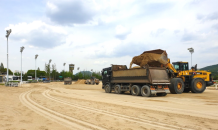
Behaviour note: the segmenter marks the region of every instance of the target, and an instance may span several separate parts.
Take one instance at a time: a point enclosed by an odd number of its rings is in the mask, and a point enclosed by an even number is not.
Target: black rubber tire
[[[171,80],[171,84],[169,86],[170,92],[173,94],[181,94],[184,90],[184,83],[182,79],[180,78],[174,78],[172,79]],[[178,87],[177,88],[178,84],[181,84],[181,88],[179,90]]]
[[[133,96],[140,96],[141,94],[141,90],[140,86],[136,85],[133,85],[131,88],[131,92]]]
[[[157,96],[166,96],[168,94],[166,93],[156,93]]]
[[[106,94],[107,93],[111,93],[111,86],[108,84],[106,84],[104,89],[105,89]]]
[[[99,83],[96,83],[97,86]]]
[[[189,93],[190,92],[190,88],[185,88],[183,92],[184,93]]]
[[[120,85],[116,85],[114,88],[115,93],[118,94],[122,94],[123,92],[121,90],[121,86]]]
[[[141,95],[144,97],[150,97],[151,95],[151,91],[149,86],[145,85],[143,87],[142,85],[141,91]]]
[[[191,83],[191,85],[190,89],[192,93],[201,93],[205,91],[206,87],[206,83],[203,79],[199,78],[194,78]],[[202,88],[201,89],[197,88],[197,84],[199,81],[202,85]]]

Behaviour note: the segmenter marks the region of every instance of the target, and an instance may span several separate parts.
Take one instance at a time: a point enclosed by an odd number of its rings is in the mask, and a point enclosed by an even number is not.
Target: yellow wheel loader
[[[167,69],[169,76],[171,79],[171,83],[169,87],[170,91],[174,94],[179,94],[183,92],[189,92],[191,91],[193,93],[201,93],[205,91],[206,87],[214,84],[214,83],[211,76],[211,72],[206,71],[202,70],[197,70],[197,63],[191,70],[187,69],[189,68],[189,66],[188,62],[174,62],[171,64],[169,59],[168,58],[168,63],[165,65]]]

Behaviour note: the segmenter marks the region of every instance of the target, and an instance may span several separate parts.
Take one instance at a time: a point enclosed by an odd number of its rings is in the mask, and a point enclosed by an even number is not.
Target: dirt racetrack
[[[106,93],[101,88],[101,84],[97,85],[74,84],[70,85],[63,85],[63,82],[44,83],[26,84],[20,87],[7,87],[0,85],[0,130],[90,130],[107,130],[105,129],[114,130],[161,130],[168,129],[172,130],[176,129],[183,130],[193,130],[218,129],[218,90],[212,90],[208,89],[202,94],[185,93],[181,94],[169,94],[165,97],[149,97],[149,98],[138,96],[133,96],[129,94],[122,94]]]

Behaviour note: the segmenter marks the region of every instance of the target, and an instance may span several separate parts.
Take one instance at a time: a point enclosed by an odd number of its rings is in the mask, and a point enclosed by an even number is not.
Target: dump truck
[[[130,68],[131,68],[133,63],[134,64],[138,65],[141,67],[145,67],[143,66],[147,65],[155,67],[165,67],[167,71],[168,75],[170,79],[170,83],[171,83],[169,87],[171,93],[176,94],[180,94],[184,92],[201,93],[205,91],[206,87],[214,84],[214,83],[211,76],[211,72],[201,70],[197,70],[197,65],[190,70],[189,71],[189,67],[188,62],[182,62],[182,61],[170,63],[170,59],[167,56],[167,55],[166,51],[159,49],[156,50],[146,51],[141,54],[141,55],[133,57],[133,58],[130,64]]]
[[[68,77],[66,78],[64,78],[64,85],[71,85],[72,83],[72,78]]]
[[[147,65],[142,68],[141,67],[137,68],[127,69],[127,65],[112,65],[111,67],[105,68],[102,71],[102,89],[104,89],[106,93],[110,93],[113,91],[117,94],[121,94],[125,92],[129,92],[134,96],[138,96],[149,97],[157,95],[158,96],[166,96],[169,92],[170,94],[169,88],[170,82],[166,68],[162,67],[149,67],[149,65]]]

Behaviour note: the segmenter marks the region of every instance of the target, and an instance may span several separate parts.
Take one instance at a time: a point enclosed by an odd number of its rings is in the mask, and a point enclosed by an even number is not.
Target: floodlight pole
[[[8,36],[7,38],[7,83],[8,81]]]
[[[194,53],[194,49],[191,47],[192,48],[188,48],[188,49],[191,54],[191,68],[192,66],[192,53]]]
[[[64,68],[64,78],[65,76],[65,67],[66,63],[63,64]]]
[[[7,30],[6,29],[6,33],[7,43],[7,83],[8,81],[8,38],[10,34],[12,31],[11,29]]]
[[[22,85],[22,53],[24,49],[23,45],[20,49],[21,55],[21,82],[20,82]]]
[[[37,80],[37,76],[36,69],[36,60],[38,56],[38,54],[36,54],[35,57],[35,80]]]
[[[50,58],[49,63],[49,79],[51,83],[50,74],[50,64],[52,60]]]

